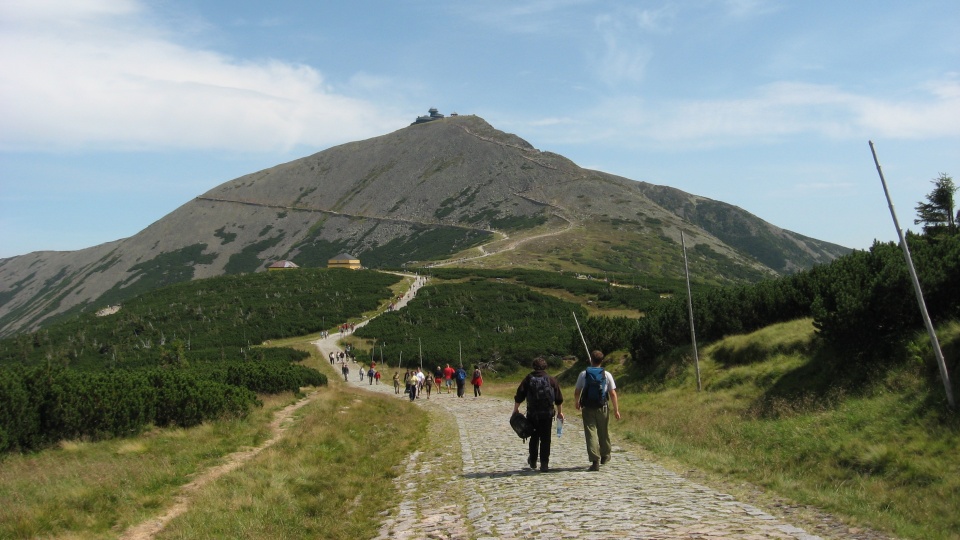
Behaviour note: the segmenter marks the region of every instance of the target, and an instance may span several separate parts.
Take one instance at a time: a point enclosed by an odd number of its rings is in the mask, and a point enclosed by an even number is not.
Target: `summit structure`
[[[430,108],[428,111],[429,115],[418,116],[415,121],[411,125],[421,124],[445,118],[443,114],[439,113],[437,108]]]

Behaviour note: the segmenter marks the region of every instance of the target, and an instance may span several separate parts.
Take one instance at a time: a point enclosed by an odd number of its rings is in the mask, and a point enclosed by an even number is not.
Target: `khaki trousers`
[[[612,449],[608,429],[609,412],[607,407],[599,408],[589,408],[585,407],[581,409],[588,456],[591,462],[598,461],[603,457],[610,457]]]

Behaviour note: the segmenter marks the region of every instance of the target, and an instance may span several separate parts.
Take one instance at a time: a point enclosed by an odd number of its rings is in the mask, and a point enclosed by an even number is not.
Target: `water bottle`
[[[557,422],[556,433],[557,437],[561,437],[562,436],[563,428],[563,419],[558,419]]]

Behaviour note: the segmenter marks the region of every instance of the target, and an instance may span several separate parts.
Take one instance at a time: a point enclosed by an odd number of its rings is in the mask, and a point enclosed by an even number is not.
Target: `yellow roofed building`
[[[333,258],[328,260],[328,268],[342,268],[354,270],[360,269],[362,268],[360,260],[352,255],[345,253],[343,253]]]

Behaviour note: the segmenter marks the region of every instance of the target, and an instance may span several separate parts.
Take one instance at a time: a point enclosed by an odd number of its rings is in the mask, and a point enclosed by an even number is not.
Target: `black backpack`
[[[528,379],[527,396],[527,412],[528,416],[533,415],[552,415],[555,396],[553,385],[551,384],[548,376],[533,376]]]
[[[510,421],[511,426],[518,436],[522,438],[525,442],[527,438],[531,437],[534,431],[532,425],[523,414],[516,412],[511,416]]]
[[[606,406],[607,398],[607,380],[603,368],[599,367],[588,367],[585,372],[585,383],[580,398],[581,407],[602,408]]]

